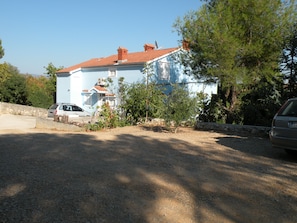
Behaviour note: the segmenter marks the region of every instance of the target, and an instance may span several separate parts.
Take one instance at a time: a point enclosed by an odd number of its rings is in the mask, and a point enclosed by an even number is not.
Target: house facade
[[[184,84],[191,93],[203,92],[209,95],[217,94],[217,84],[207,84],[198,81],[183,72],[183,68],[177,59],[179,54],[185,49],[179,48],[155,49],[154,44],[145,44],[143,52],[136,52],[128,53],[127,49],[123,47],[119,47],[116,54],[107,57],[99,58],[94,58],[76,65],[57,71],[57,85],[56,94],[57,103],[63,102],[68,103],[73,103],[83,108],[87,111],[93,113],[105,103],[108,103],[113,109],[119,104],[118,95],[118,85],[120,79],[127,83],[134,83],[140,81],[147,80],[149,74],[155,81],[156,83],[161,84],[167,87],[166,93],[170,93],[170,84]]]

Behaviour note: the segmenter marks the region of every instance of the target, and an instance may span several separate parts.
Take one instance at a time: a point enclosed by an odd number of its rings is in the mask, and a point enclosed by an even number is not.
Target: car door
[[[87,113],[81,108],[79,106],[73,105],[72,107],[72,111],[73,115],[78,116],[87,116]]]

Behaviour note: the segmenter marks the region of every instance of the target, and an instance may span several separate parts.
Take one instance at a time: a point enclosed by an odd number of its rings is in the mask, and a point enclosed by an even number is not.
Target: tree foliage
[[[27,96],[27,104],[31,106],[43,108],[47,108],[52,104],[54,103],[52,95],[52,92],[48,89],[48,85],[49,79],[48,78],[44,76],[40,76],[36,77],[31,75],[26,75]]]
[[[121,79],[120,88],[121,105],[120,103],[121,112],[126,115],[122,118],[126,119],[126,123],[135,124],[139,122],[148,121],[148,119],[157,118],[164,119],[167,126],[174,126],[176,131],[183,121],[190,121],[191,118],[194,119],[197,112],[197,98],[190,95],[188,89],[181,85],[176,84],[172,86],[172,90],[168,96],[163,93],[164,88],[153,81],[145,81],[129,84],[125,84],[123,79]]]
[[[16,68],[11,65],[5,63],[0,66],[5,69],[4,70],[5,77],[0,83],[0,101],[11,103],[26,105],[27,103],[27,94],[26,87],[25,76],[19,73],[19,72]]]
[[[52,80],[44,76],[40,76],[24,75],[19,72],[17,68],[7,63],[2,63],[4,64],[0,64],[0,101],[12,103],[32,106],[36,107],[47,108],[54,103],[51,83],[48,83]]]
[[[122,99],[120,107],[123,112],[124,112],[125,116],[132,125],[138,122],[145,121],[146,117],[155,118],[160,115],[160,109],[162,109],[163,97],[162,91],[156,87],[153,83],[147,85],[143,82],[138,82],[136,83],[128,84],[124,87],[122,83],[122,89],[126,90],[122,94]]]
[[[11,65],[7,63],[2,63],[4,64],[0,64],[0,84],[2,84],[12,75],[16,73],[18,73],[18,72],[17,68],[16,68]]]
[[[281,77],[280,79],[276,80],[272,83],[263,81],[258,85],[254,85],[252,89],[243,96],[242,95],[242,100],[240,112],[241,120],[243,124],[250,125],[271,126],[271,121],[273,117],[279,108],[282,103],[282,96],[279,90],[283,86]]]
[[[4,50],[2,46],[2,41],[0,38],[0,59],[3,58],[4,54]]]
[[[174,125],[176,130],[174,131],[176,131],[183,121],[187,121],[191,118],[195,118],[195,114],[197,114],[195,110],[197,103],[197,98],[195,97],[191,97],[188,90],[182,85],[175,84],[174,86],[173,84],[172,92],[165,98],[164,105],[165,107],[163,116],[167,125],[169,126]]]
[[[273,84],[279,75],[279,59],[281,55],[285,38],[288,34],[293,20],[294,22],[295,7],[294,3],[276,0],[211,0],[197,11],[192,11],[185,15],[183,19],[178,18],[174,26],[183,39],[188,41],[190,49],[189,53],[183,56],[183,64],[191,68],[194,76],[198,79],[205,79],[210,80],[214,78],[218,78],[220,84],[223,107],[227,115],[227,122],[232,123],[234,115],[240,107],[240,102],[242,95],[251,90],[253,86],[257,85],[263,81]]]

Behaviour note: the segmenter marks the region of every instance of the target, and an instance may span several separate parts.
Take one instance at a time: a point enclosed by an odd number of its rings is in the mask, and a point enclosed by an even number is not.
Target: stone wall
[[[28,106],[23,105],[0,102],[0,114],[6,114],[21,115],[39,117],[46,118],[47,116],[47,109]]]
[[[241,125],[226,124],[222,124],[207,122],[197,122],[195,126],[196,131],[197,130],[216,131],[221,132],[234,134],[235,133],[249,135],[254,135],[264,137],[268,137],[270,127],[261,126]]]

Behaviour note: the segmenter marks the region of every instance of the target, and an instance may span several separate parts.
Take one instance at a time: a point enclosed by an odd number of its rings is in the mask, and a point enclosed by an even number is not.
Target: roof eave
[[[182,50],[181,48],[177,48],[177,49],[173,51],[166,54],[164,54],[161,56],[155,58],[149,61],[147,61],[147,63],[151,63],[160,59],[168,56]]]

